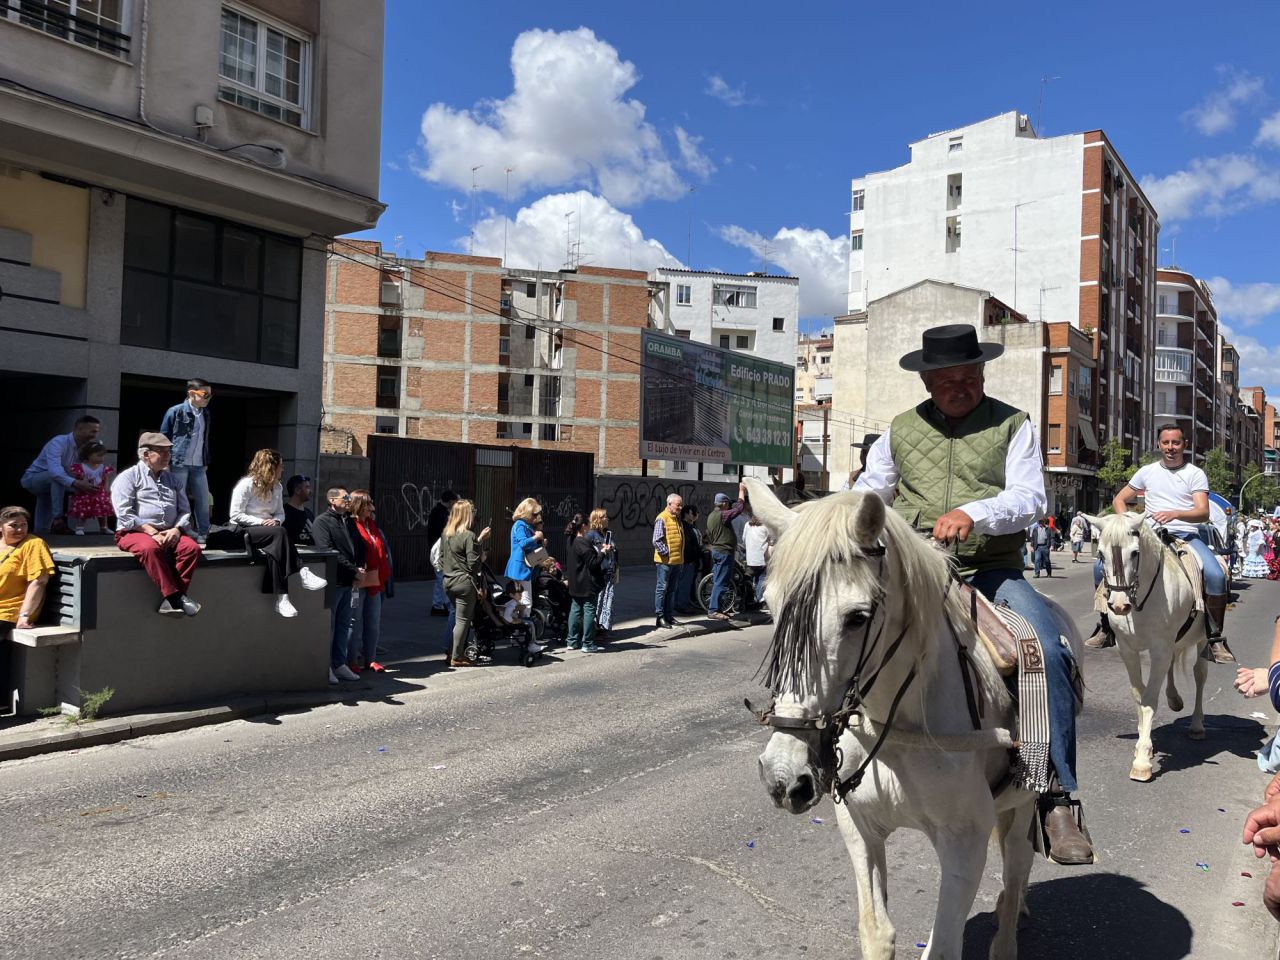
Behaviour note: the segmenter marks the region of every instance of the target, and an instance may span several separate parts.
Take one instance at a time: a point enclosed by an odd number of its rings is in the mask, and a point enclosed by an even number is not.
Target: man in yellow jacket
[[[680,518],[683,506],[683,499],[677,492],[667,496],[666,507],[656,518],[652,536],[656,574],[655,601],[656,628],[677,626],[674,616],[678,590],[677,586],[684,559],[684,536]]]

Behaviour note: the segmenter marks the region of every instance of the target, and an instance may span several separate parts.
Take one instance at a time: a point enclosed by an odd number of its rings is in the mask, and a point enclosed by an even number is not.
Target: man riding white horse
[[[1003,354],[1003,345],[978,341],[976,330],[966,323],[933,327],[922,334],[922,349],[906,354],[899,362],[903,369],[919,373],[931,398],[894,418],[890,428],[874,445],[854,489],[876,492],[912,525],[942,543],[955,545],[959,574],[991,602],[1004,602],[1033,626],[1040,639],[1046,664],[1050,720],[1050,757],[1058,787],[1046,797],[1050,807],[1044,824],[1053,860],[1069,865],[1093,863],[1092,847],[1077,825],[1069,795],[1077,789],[1075,770],[1075,708],[1071,651],[1058,642],[1059,627],[1043,599],[1023,577],[1022,545],[1026,528],[1047,512],[1041,451],[1029,414],[984,394],[984,364]]]
[[[1230,663],[1236,660],[1222,636],[1226,607],[1228,601],[1226,575],[1215,553],[1205,539],[1201,525],[1209,521],[1209,482],[1203,470],[1185,459],[1185,438],[1182,427],[1169,423],[1158,430],[1160,460],[1139,468],[1130,480],[1115,496],[1112,504],[1117,514],[1128,513],[1130,502],[1140,495],[1145,496],[1145,517],[1148,522],[1161,526],[1180,539],[1196,554],[1203,569],[1207,626],[1210,643],[1208,653],[1216,663]],[[1114,646],[1115,640],[1104,613],[1100,615],[1099,627],[1085,645],[1095,648]],[[1100,556],[1095,562],[1094,575],[1095,588],[1103,578],[1103,563]]]

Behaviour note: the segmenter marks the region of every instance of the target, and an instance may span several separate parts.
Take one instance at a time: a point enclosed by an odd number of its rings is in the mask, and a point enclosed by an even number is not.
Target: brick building
[[[1242,468],[1254,463],[1261,469],[1264,465],[1264,450],[1267,444],[1264,434],[1266,401],[1265,390],[1262,386],[1241,387],[1239,392],[1241,417],[1240,422],[1239,443]]]
[[[800,404],[830,404],[832,395],[832,374],[834,359],[834,337],[831,332],[814,337],[802,337],[798,339],[796,354],[795,403]]]
[[[638,473],[639,338],[649,312],[650,284],[644,272],[591,267],[562,271],[535,271],[506,268],[497,259],[427,251],[421,260],[385,254],[379,242],[338,240],[329,248],[323,398],[326,451],[363,454],[367,435],[375,433],[472,443],[499,443],[593,453],[598,473]]]
[[[1220,339],[1216,311],[1208,284],[1176,268],[1160,268],[1157,273],[1156,387],[1155,411],[1157,423],[1176,423],[1183,428],[1188,442],[1188,453],[1196,463],[1202,463],[1209,450],[1225,444],[1216,410],[1220,391],[1214,373],[1221,368],[1217,352]]]

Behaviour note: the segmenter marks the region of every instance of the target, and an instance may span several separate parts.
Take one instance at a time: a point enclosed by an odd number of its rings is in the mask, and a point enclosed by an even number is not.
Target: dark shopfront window
[[[125,240],[121,341],[126,344],[296,368],[302,252],[301,241],[130,197],[128,201]]]

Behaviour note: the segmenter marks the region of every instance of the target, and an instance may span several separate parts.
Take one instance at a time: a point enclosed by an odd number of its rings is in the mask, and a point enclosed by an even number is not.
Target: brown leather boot
[[[1116,640],[1105,614],[1100,614],[1098,626],[1090,637],[1085,640],[1085,645],[1090,648],[1099,649],[1116,645]]]
[[[1236,659],[1223,639],[1222,634],[1228,597],[1224,595],[1208,595],[1205,599],[1207,626],[1209,640],[1208,653],[1216,663],[1235,663]]]
[[[1066,794],[1058,794],[1047,798],[1053,805],[1045,816],[1044,828],[1049,844],[1048,852],[1051,859],[1062,865],[1084,865],[1094,863],[1094,853],[1090,843],[1078,826]]]

